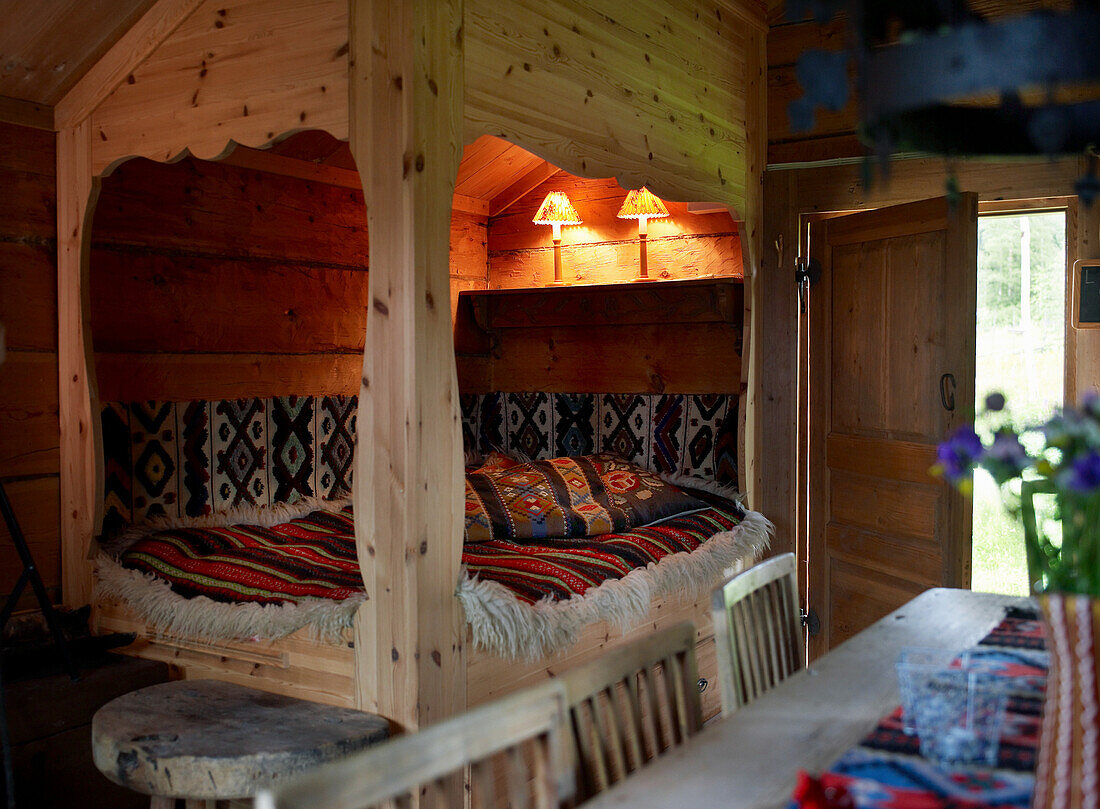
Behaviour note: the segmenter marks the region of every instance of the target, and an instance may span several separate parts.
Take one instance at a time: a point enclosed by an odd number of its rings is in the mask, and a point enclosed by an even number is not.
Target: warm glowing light
[[[621,208],[617,214],[618,218],[634,218],[643,221],[649,218],[663,218],[669,216],[669,212],[661,200],[648,191],[645,186],[640,189],[629,191],[627,196]]]
[[[583,222],[565,193],[560,191],[551,191],[545,198],[532,222],[536,224],[548,224],[552,226],[552,235],[554,246],[554,256],[555,282],[562,281],[560,242],[562,225],[577,225]]]
[[[565,225],[577,225],[583,223],[565,192],[551,191],[545,198],[532,222],[536,224],[549,224],[553,226],[553,238],[560,239],[560,226]]]
[[[638,220],[640,247],[640,278],[648,279],[648,270],[646,240],[647,236],[647,221],[651,218],[661,218],[668,217],[669,213],[662,201],[651,193],[644,186],[640,189],[629,191],[627,196],[617,216],[626,219],[633,218]]]

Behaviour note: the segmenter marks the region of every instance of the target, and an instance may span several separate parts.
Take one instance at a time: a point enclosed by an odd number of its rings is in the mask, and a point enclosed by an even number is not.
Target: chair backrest
[[[798,609],[794,554],[787,553],[769,559],[734,576],[715,591],[711,602],[717,652],[720,690],[724,717],[757,697],[803,666],[803,645],[800,613]]]
[[[381,806],[410,807],[419,794],[421,806],[464,808],[463,774],[469,765],[474,809],[505,807],[512,809],[556,809],[574,795],[574,768],[566,721],[565,689],[559,682],[553,681],[509,695],[414,733],[407,734],[312,771],[281,786],[260,792],[255,799],[255,809],[364,809]]]
[[[578,799],[584,800],[614,784],[666,751],[683,743],[702,727],[702,713],[695,653],[695,629],[689,621],[613,651],[590,663],[563,674],[579,768]]]

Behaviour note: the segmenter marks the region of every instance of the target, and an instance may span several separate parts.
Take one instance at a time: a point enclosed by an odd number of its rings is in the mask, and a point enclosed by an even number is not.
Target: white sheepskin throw
[[[655,597],[677,596],[684,602],[692,601],[709,592],[726,578],[752,562],[769,544],[774,532],[773,524],[758,513],[749,511],[741,522],[731,530],[713,536],[694,551],[668,555],[658,562],[634,570],[621,579],[607,581],[565,601],[545,599],[533,605],[521,601],[506,587],[496,582],[463,576],[457,591],[471,629],[475,647],[509,658],[540,659],[561,651],[576,643],[584,626],[600,621],[612,622],[625,631],[644,620]]]

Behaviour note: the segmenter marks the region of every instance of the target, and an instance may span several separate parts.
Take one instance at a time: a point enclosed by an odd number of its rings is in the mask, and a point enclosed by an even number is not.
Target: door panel
[[[852,475],[834,470],[830,476],[830,498],[833,505],[830,525],[841,527],[850,525],[891,534],[919,539],[933,539],[935,535],[937,508],[940,492],[929,487],[894,481],[879,475]]]
[[[974,349],[977,195],[964,193],[955,205],[936,199],[830,219],[811,224],[810,254],[822,264],[821,280],[810,290],[808,339],[809,369],[809,604],[818,610],[823,630],[811,643],[811,655],[822,653],[930,586],[970,586],[970,502],[929,474],[938,441],[972,415],[974,391]],[[948,411],[941,400],[940,379],[945,373],[954,376],[955,411]]]
[[[883,616],[920,594],[926,588],[903,577],[887,575],[875,570],[834,558],[830,560],[829,578],[831,582],[831,591],[828,610],[833,616],[831,630],[833,646],[840,644]]]

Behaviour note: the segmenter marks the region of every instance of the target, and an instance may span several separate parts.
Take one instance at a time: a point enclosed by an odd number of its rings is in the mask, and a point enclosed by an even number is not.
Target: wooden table
[[[761,698],[708,727],[688,743],[584,805],[586,809],[667,807],[740,809],[782,807],[789,801],[799,768],[817,774],[874,728],[877,720],[900,703],[894,664],[902,648],[913,646],[961,650],[976,643],[1003,618],[1006,605],[1030,606],[1028,599],[947,589],[933,589],[924,593],[816,661]]]

